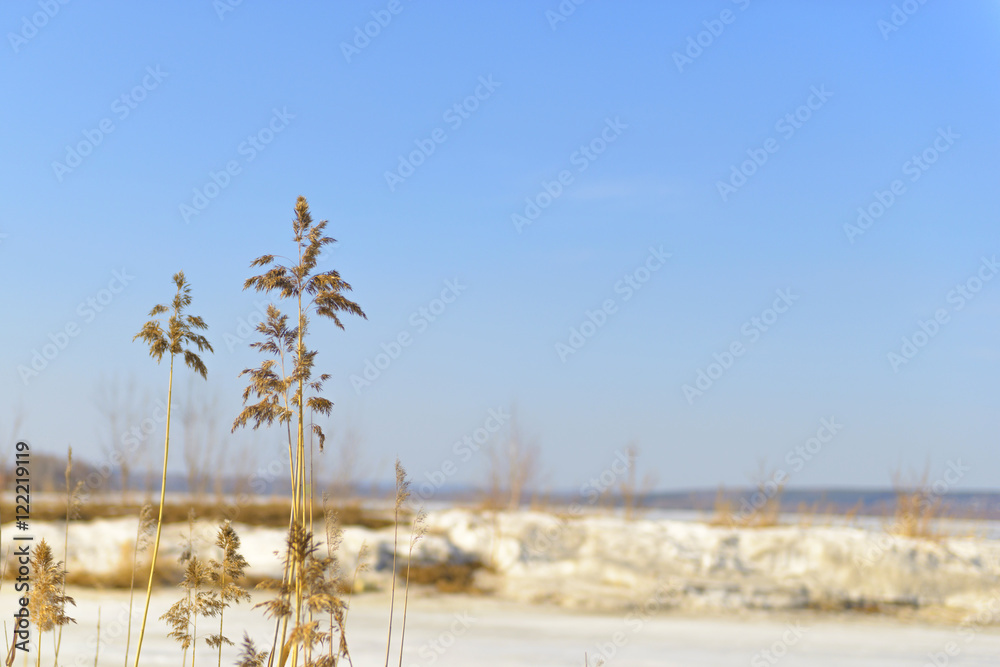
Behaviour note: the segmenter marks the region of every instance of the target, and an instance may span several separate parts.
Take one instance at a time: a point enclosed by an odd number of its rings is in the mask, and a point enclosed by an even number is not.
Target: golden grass
[[[32,586],[27,594],[29,615],[39,634],[36,649],[37,653],[36,666],[40,665],[41,657],[42,634],[60,627],[70,622],[77,623],[74,619],[66,615],[66,604],[76,605],[74,599],[64,594],[66,573],[63,562],[54,560],[52,549],[43,538],[31,553],[30,562],[32,578]]]
[[[936,540],[943,536],[933,529],[934,522],[945,517],[943,500],[940,495],[934,492],[928,482],[929,472],[926,468],[918,479],[912,472],[908,480],[898,470],[893,476],[893,487],[896,499],[892,520],[888,529],[891,533],[904,537]]]
[[[276,621],[271,652],[261,652],[245,633],[239,663],[243,667],[284,666],[289,659],[297,667],[301,653],[303,667],[329,666],[351,661],[344,633],[347,609],[341,593],[346,585],[335,555],[341,525],[359,525],[375,529],[393,526],[397,536],[400,522],[409,516],[406,474],[397,460],[396,505],[391,519],[349,504],[336,509],[327,507],[327,556],[321,556],[313,535],[314,509],[312,439],[315,435],[322,453],[325,437],[314,416],[330,414],[333,403],[319,394],[328,375],[312,373],[316,352],[305,347],[308,315],[324,316],[341,328],[340,314],[365,315],[359,306],[344,295],[352,289],[335,270],[316,271],[322,247],[336,241],[324,235],[326,220],[314,225],[304,196],[297,198],[293,228],[299,265],[287,266],[273,255],[259,256],[250,266],[268,267],[264,274],[245,280],[244,289],[275,293],[285,300],[297,297],[296,328],[287,329],[287,318],[272,304],[268,306],[268,320],[256,328],[266,339],[249,346],[280,360],[280,377],[273,358],[265,360],[260,368],[243,371],[252,381],[243,396],[244,407],[232,427],[286,425],[289,448],[291,498],[230,506],[221,496],[210,502],[195,500],[167,502],[166,493],[175,357],[207,380],[207,369],[196,352],[214,351],[200,331],[208,328],[202,318],[183,314],[191,302],[190,287],[181,271],[172,277],[178,290],[171,303],[154,306],[141,330],[133,338],[148,343],[150,355],[159,363],[167,354],[170,362],[162,475],[152,552],[146,564],[136,558],[144,543],[144,519],[152,515],[139,504],[99,495],[78,508],[71,490],[71,451],[66,468],[66,503],[35,498],[33,520],[54,522],[65,520],[64,539],[68,550],[70,521],[141,515],[134,545],[122,545],[117,566],[107,575],[65,571],[63,562],[55,562],[48,544],[42,539],[31,559],[34,581],[29,604],[32,620],[40,634],[74,620],[65,615],[65,582],[101,587],[129,588],[134,595],[136,576],[148,580],[133,664],[140,665],[152,587],[166,579],[182,578],[185,596],[160,618],[170,624],[170,636],[181,643],[183,665],[191,648],[191,664],[196,664],[197,619],[219,615],[219,632],[208,637],[209,647],[219,649],[217,664],[221,665],[222,646],[234,644],[224,636],[224,609],[250,598],[241,584],[247,563],[239,553],[239,539],[229,522],[288,528],[284,573],[274,599],[257,605]],[[223,562],[198,560],[189,543],[180,559],[183,572],[158,558],[163,525],[197,517],[222,523],[216,545],[224,551]],[[399,658],[402,667],[408,592],[404,591]],[[409,556],[422,533],[420,518],[412,522]],[[394,612],[390,605],[386,661],[388,667]],[[15,515],[13,504],[0,501],[0,515]],[[309,417],[309,462],[306,468],[306,409]],[[286,354],[293,367],[290,375],[285,374]],[[325,616],[331,622],[325,630],[318,618]],[[407,585],[414,568],[407,564]],[[398,575],[393,567],[393,596]],[[165,323],[155,318],[169,313]],[[129,662],[127,643],[123,664]],[[247,405],[251,396],[261,401]]]
[[[84,570],[72,570],[66,573],[66,581],[67,585],[99,589],[122,590],[128,590],[133,586],[133,546],[129,544],[122,544],[120,550],[118,561],[114,569],[106,573],[95,573]],[[179,580],[169,567],[163,567],[162,571],[158,568],[153,583],[158,586],[175,585]],[[135,580],[148,579],[151,567],[150,562],[137,562],[134,573]]]
[[[433,586],[441,593],[466,593],[481,594],[486,592],[475,585],[475,573],[486,567],[478,561],[465,563],[429,563],[408,562],[406,568],[401,568],[401,576],[416,585]]]
[[[929,539],[936,539],[941,536],[932,528],[933,522],[942,517],[940,513],[941,506],[940,499],[928,499],[925,494],[918,490],[912,491],[898,491],[896,505],[890,528],[892,533],[903,537]]]
[[[780,525],[781,495],[782,487],[775,493],[767,495],[762,487],[748,498],[743,498],[739,504],[726,493],[724,487],[719,487],[714,506],[714,516],[708,521],[710,525],[733,528],[768,528]],[[753,500],[759,496],[763,501],[757,504],[752,504]]]
[[[234,522],[255,526],[287,528],[291,501],[285,498],[276,498],[268,500],[240,505]],[[201,519],[220,522],[233,517],[226,503],[190,500],[168,502],[164,505],[164,523],[182,523],[187,521],[188,514],[192,511]],[[81,506],[74,520],[85,521],[104,518],[132,517],[140,513],[143,502],[123,503],[119,500],[93,498]],[[357,503],[332,508],[338,514],[341,525],[360,526],[372,529],[380,529],[394,525],[392,518],[375,510],[367,510]],[[64,501],[37,499],[32,503],[32,521],[60,522],[65,520],[66,509]],[[14,502],[0,501],[0,516],[15,516]]]

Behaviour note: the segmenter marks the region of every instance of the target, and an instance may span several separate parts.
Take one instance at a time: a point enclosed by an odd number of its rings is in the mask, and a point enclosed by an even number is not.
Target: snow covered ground
[[[956,627],[931,627],[875,617],[834,618],[807,614],[710,617],[675,614],[643,616],[588,614],[481,597],[437,596],[411,599],[403,664],[407,667],[488,665],[497,667],[542,666],[582,667],[586,652],[594,666],[597,657],[607,657],[607,665],[705,667],[784,665],[790,667],[863,666],[880,667],[957,664],[968,666],[996,665],[1000,647],[1000,634],[993,630],[964,631]],[[83,667],[94,664],[98,608],[101,616],[99,666],[124,665],[124,622],[127,618],[127,593],[71,590],[78,603],[72,614],[79,621],[64,632],[60,664]],[[383,593],[355,597],[348,620],[348,639],[356,667],[384,664],[388,599]],[[180,652],[161,621],[152,621],[143,648],[142,665],[179,665]],[[273,631],[273,626],[247,604],[227,613],[226,632],[236,640],[244,630],[263,644]],[[151,617],[157,617],[177,598],[176,592],[158,592],[152,602]],[[203,644],[198,647],[198,664],[216,665],[216,657]],[[50,637],[43,637],[43,665],[52,653]],[[237,651],[225,649],[222,663],[233,665]],[[0,596],[4,610],[13,602],[7,589]],[[393,638],[399,640],[398,619]],[[390,664],[398,664],[395,651]]]
[[[413,554],[417,560],[430,563],[477,561],[491,566],[496,574],[480,572],[480,585],[509,600],[554,603],[573,608],[612,611],[628,609],[655,594],[665,600],[662,605],[698,609],[781,609],[865,607],[885,610],[909,608],[934,609],[956,615],[975,612],[1000,597],[1000,540],[956,537],[935,540],[899,538],[882,528],[784,526],[764,529],[719,528],[692,521],[650,519],[627,522],[613,516],[562,517],[547,513],[521,512],[493,515],[455,509],[430,513],[427,522],[428,532]],[[130,550],[135,538],[134,518],[71,523],[67,570],[100,574],[130,568]],[[393,530],[346,527],[339,555],[346,571],[353,572],[362,543],[370,548],[372,569],[362,577],[365,589],[384,588],[392,567]],[[280,577],[283,530],[237,525],[254,577]],[[160,557],[168,565],[175,563],[188,534],[188,524],[168,524],[163,531]],[[201,522],[195,524],[195,548],[214,558],[216,524]],[[62,552],[63,525],[33,523],[34,539],[46,538],[59,556]],[[9,525],[3,532],[4,553],[14,532]],[[405,552],[409,536],[402,530],[399,551]]]
[[[979,537],[918,540],[893,536],[881,525],[729,529],[666,517],[628,522],[609,515],[565,517],[531,511],[491,515],[455,509],[432,512],[414,557],[425,563],[483,562],[494,569],[478,571],[477,585],[493,592],[488,596],[440,595],[424,590],[412,596],[405,664],[582,665],[584,654],[614,656],[609,665],[834,665],[995,664],[1000,645],[1000,541]],[[355,596],[349,622],[349,639],[359,667],[384,659],[388,583],[392,558],[392,531],[347,527],[340,550],[344,570],[352,573],[362,542],[370,548],[372,569],[363,575],[359,589],[370,591]],[[100,575],[128,567],[136,526],[134,518],[71,523],[68,570]],[[76,589],[78,624],[65,632],[63,656],[89,656],[85,664],[93,664],[97,609],[101,607],[104,664],[119,664],[125,640],[119,627],[128,594]],[[280,577],[284,530],[236,525],[254,577]],[[260,612],[244,607],[227,616],[228,633],[237,640],[244,628],[264,643],[271,630]],[[177,664],[177,654],[161,621],[155,621],[143,664]],[[187,523],[165,526],[160,553],[165,562],[176,561],[188,532]],[[218,557],[213,546],[216,524],[196,523],[194,546],[204,557]],[[44,537],[62,558],[63,525],[32,523],[35,543]],[[151,616],[156,619],[178,596],[178,591],[158,591]],[[4,611],[13,608],[13,591],[8,581],[0,595]],[[892,612],[882,616],[843,613],[843,609]],[[6,553],[14,530],[4,525],[2,550]],[[409,535],[401,530],[400,551],[405,551]]]

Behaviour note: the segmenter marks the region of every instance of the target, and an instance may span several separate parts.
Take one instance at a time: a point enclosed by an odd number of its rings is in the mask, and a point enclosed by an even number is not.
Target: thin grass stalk
[[[365,562],[368,552],[367,542],[363,541],[359,551],[356,567],[352,578],[350,590],[349,590],[343,618],[343,623],[345,627],[348,619],[350,609],[350,605],[360,572],[364,570],[367,566]]]
[[[390,654],[395,592],[396,578],[396,554],[398,526],[398,509],[394,511],[394,541],[393,568],[391,589],[389,627],[387,634],[387,641],[385,667],[388,667]]]
[[[411,535],[409,548],[406,575],[406,581],[404,591],[404,596],[403,617],[401,629],[399,659],[398,667],[402,667],[403,655],[403,651],[405,640],[405,634],[408,604],[408,596],[413,548],[420,535],[419,531],[420,527],[421,515],[419,514],[411,528]]]
[[[403,617],[400,636],[399,667],[402,667],[403,653],[403,649],[405,641],[405,634],[407,613],[408,601],[408,593],[412,552],[412,548],[408,559],[406,575],[406,581],[404,587],[404,596]]]
[[[191,666],[195,667],[196,663],[195,659],[196,655],[197,637],[197,619],[199,614],[198,610],[196,605],[194,609],[192,612],[192,639],[191,643],[192,661]],[[197,606],[198,599],[198,590],[196,586],[193,596]]]
[[[8,546],[7,554],[3,562],[2,571],[0,571],[0,592],[2,592],[2,586],[3,582],[6,577],[7,565],[9,561],[11,549],[13,545]],[[15,656],[15,650],[16,634],[11,639],[10,646],[5,664],[6,667],[10,667],[13,663]],[[6,622],[4,622],[4,634],[5,646],[7,639],[7,629]],[[2,542],[2,529],[0,529],[0,542]]]
[[[295,488],[295,470],[292,440],[291,424],[289,420],[286,424],[288,442],[288,450],[290,466],[290,481],[293,495],[290,512],[289,523],[289,532],[294,524],[296,515],[296,508],[294,492]],[[274,667],[275,661],[275,656],[279,651],[278,640],[281,636],[281,643],[283,647],[287,634],[287,617],[275,619],[275,631],[271,650],[268,655],[268,667]],[[290,558],[286,558],[283,569],[282,586],[291,582],[291,569],[293,565]],[[279,346],[279,358],[282,371],[282,381],[287,378],[285,367],[284,349]],[[287,388],[283,393],[285,411],[289,410]],[[286,556],[290,554],[286,543]]]
[[[134,590],[135,576],[137,565],[138,545],[142,528],[142,518],[140,514],[140,519],[138,523],[135,545],[133,551],[133,561],[130,582],[130,589],[129,606],[126,636],[126,645],[124,654],[125,658],[125,667],[127,667],[130,644],[134,595]]]
[[[299,469],[299,483],[303,485],[304,492],[304,409],[304,379],[300,371],[298,379],[298,398],[297,453]],[[304,325],[301,290],[299,288],[297,298],[297,312],[298,316],[297,345],[298,363],[303,364],[305,326]],[[299,265],[302,265],[302,246],[301,239],[298,243],[298,255]],[[300,516],[304,516],[305,506],[301,495],[300,500],[303,504]]]
[[[65,472],[66,498],[66,519],[64,529],[64,563],[68,563],[68,534],[72,503],[71,477],[72,467],[72,447],[68,447],[67,466]],[[61,645],[62,629],[62,624],[58,629],[55,645],[55,651],[54,664],[58,667],[58,658]],[[61,595],[65,596],[65,578],[64,576]]]
[[[5,667],[12,667],[16,654],[15,649],[16,635],[11,637],[10,646],[5,663]],[[4,622],[4,627],[5,643],[7,639],[7,629],[6,622]]]
[[[290,421],[286,423],[288,438],[289,467],[292,496],[289,524],[289,531],[291,531],[298,516],[297,489],[297,473],[296,458],[294,454],[292,440],[291,423]],[[269,667],[273,666],[276,653],[281,653],[277,649],[284,646],[287,636],[288,616],[276,620],[275,641],[269,656]],[[286,553],[289,557],[284,562],[282,584],[291,584],[295,573],[295,564],[290,557],[290,546],[286,545]],[[284,363],[284,351],[280,353],[283,381],[286,377]],[[287,387],[284,393],[284,400],[286,411],[288,408]],[[281,636],[281,646],[277,643],[279,628]]]
[[[166,428],[160,498],[156,532],[151,560],[151,566],[147,586],[146,596],[139,637],[137,641],[137,650],[134,665],[138,667],[147,619],[154,577],[163,521],[163,512],[165,501],[165,495],[171,418],[172,398],[172,390],[174,355],[171,353],[168,386]]]
[[[326,494],[324,492],[324,510],[325,528],[328,556],[331,560],[333,557],[333,553],[331,527],[331,517]],[[329,624],[331,635],[330,637],[328,658],[331,665],[334,664],[334,658],[332,630],[335,622],[332,609],[329,614]]]
[[[299,513],[300,525],[305,526],[304,476],[304,379],[299,372],[298,385],[298,411],[296,460],[298,473],[299,497],[300,508]],[[297,296],[298,327],[297,334],[297,345],[298,363],[302,364],[304,348],[304,327],[301,288]],[[297,626],[301,624],[301,613],[304,583],[300,572],[295,573],[295,617]],[[298,667],[298,648],[297,643],[292,649],[292,667]],[[298,258],[300,267],[302,263],[301,239],[298,243]]]
[[[314,489],[313,485],[314,473],[313,442],[313,431],[311,427],[309,442],[309,465],[307,482],[306,487],[308,508],[309,534],[313,536],[314,520]],[[308,622],[311,623],[313,619],[313,611],[311,605],[308,608]],[[311,661],[311,647],[307,647],[307,663]],[[312,411],[310,411],[311,420],[310,425],[312,428]]]
[[[339,328],[344,328],[336,314],[340,310],[365,317],[359,306],[338,294],[352,288],[333,271],[309,277],[322,246],[336,241],[321,234],[327,222],[323,221],[313,228],[305,197],[298,197],[295,208],[296,219],[293,223],[296,244],[295,265],[287,267],[275,259],[289,259],[274,255],[263,255],[252,262],[251,266],[275,265],[264,274],[246,279],[244,289],[253,287],[260,292],[278,291],[283,298],[295,298],[297,327],[278,342],[278,352],[295,350],[295,361],[292,382],[297,384],[293,395],[297,416],[294,452],[290,451],[292,514],[291,528],[311,532],[315,518],[306,521],[306,512],[314,512],[314,500],[306,498],[306,492],[311,490],[311,477],[306,477],[306,459],[304,431],[305,388],[315,353],[307,351],[305,345],[306,313],[310,305],[315,304],[319,315],[333,319]],[[293,624],[302,625],[305,589],[303,565],[290,558],[292,564],[288,573],[288,591],[294,583]],[[298,666],[298,642],[282,642],[281,647],[287,646],[293,657],[293,667]],[[257,427],[264,421],[263,413],[274,415],[269,409],[254,409]],[[321,411],[328,415],[330,403],[324,399],[314,399],[322,404]],[[328,376],[321,376],[320,380],[308,385],[318,391],[322,383]],[[303,300],[303,291],[316,296],[308,305]],[[291,413],[286,409],[281,417],[290,422]],[[288,658],[283,656],[279,662],[284,663]]]
[[[222,638],[223,632],[224,606],[221,606],[219,610],[220,619],[219,634]],[[221,591],[225,591],[225,567],[222,568],[221,583]],[[218,667],[221,667],[222,648],[223,642],[219,641],[219,648]]]
[[[314,415],[311,410],[309,449],[309,465],[307,489],[308,499],[309,533],[313,533],[314,527],[314,497],[315,493],[314,482],[314,432],[312,428]]]
[[[385,667],[388,667],[390,655],[395,593],[396,588],[399,511],[405,499],[405,473],[398,458],[395,463],[396,483],[396,488],[394,508],[394,520],[393,559],[390,604],[390,612],[385,663]]]
[[[94,666],[97,667],[98,663],[99,650],[100,644],[100,628],[101,610],[101,606],[98,607],[96,638]],[[127,647],[126,649],[126,662],[127,660]],[[130,614],[131,612],[131,606],[130,608]]]

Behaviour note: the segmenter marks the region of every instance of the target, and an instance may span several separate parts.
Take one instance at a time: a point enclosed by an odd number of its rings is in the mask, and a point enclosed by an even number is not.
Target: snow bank
[[[688,606],[755,608],[938,606],[972,609],[1000,595],[1000,541],[953,537],[936,541],[903,538],[879,530],[844,527],[780,527],[761,529],[720,528],[698,523],[666,520],[625,521],[619,518],[594,516],[567,518],[528,512],[483,516],[459,509],[430,515],[428,522],[432,533],[444,535],[467,554],[493,565],[501,575],[500,593],[516,599],[554,601],[575,606],[616,606],[641,603],[652,595]]]
[[[432,512],[427,519],[428,533],[415,549],[414,558],[425,563],[482,562],[495,573],[482,572],[481,581],[500,596],[521,601],[547,601],[574,607],[613,609],[645,604],[720,609],[760,608],[769,609],[872,607],[938,607],[970,611],[1000,597],[1000,540],[952,537],[933,541],[898,537],[874,528],[786,526],[762,529],[734,529],[676,520],[625,520],[608,516],[563,517],[539,512],[485,513],[456,509]],[[136,528],[134,518],[71,523],[67,569],[103,575],[129,567]],[[391,572],[394,530],[346,527],[338,553],[344,572],[353,575],[362,543],[368,544],[370,571],[361,575],[361,587],[384,587]],[[235,524],[253,577],[280,577],[285,531]],[[164,526],[160,555],[165,563],[176,562],[190,532],[187,523]],[[217,524],[196,522],[192,541],[196,552],[207,558],[221,557],[214,545]],[[62,559],[63,524],[31,524],[36,543],[44,536]],[[5,553],[15,532],[12,525],[4,526],[2,547]],[[410,532],[401,529],[398,552],[405,556]]]

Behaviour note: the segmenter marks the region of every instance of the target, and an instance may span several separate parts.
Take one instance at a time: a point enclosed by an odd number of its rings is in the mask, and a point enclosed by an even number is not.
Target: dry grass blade
[[[41,635],[67,623],[77,621],[65,615],[65,607],[67,603],[75,605],[75,601],[64,593],[65,570],[62,562],[55,562],[51,548],[43,537],[30,556],[30,564],[32,572],[32,587],[28,593],[28,608],[29,614],[39,632],[37,647],[38,652],[37,663],[41,661]]]
[[[357,563],[350,585],[348,595],[348,600],[343,614],[342,625],[346,626],[348,612],[350,607],[349,603],[354,591],[357,588],[359,575],[370,567],[369,556],[370,558],[370,548],[367,543],[363,541],[359,549]]]
[[[306,199],[300,196],[294,205],[293,236],[296,251],[294,261],[272,254],[261,255],[250,266],[265,268],[264,273],[246,279],[244,289],[277,294],[281,299],[294,299],[298,326],[290,330],[275,308],[273,319],[269,308],[269,327],[257,327],[268,338],[256,348],[280,357],[282,365],[280,378],[272,360],[265,361],[259,369],[248,370],[252,383],[244,394],[244,409],[234,423],[234,429],[252,421],[257,426],[287,420],[289,431],[289,454],[292,497],[289,544],[300,536],[291,533],[297,526],[312,526],[312,493],[307,483],[305,429],[305,408],[328,415],[333,404],[320,396],[306,398],[306,388],[318,393],[326,376],[321,376],[317,382],[311,379],[317,352],[306,348],[306,338],[310,311],[332,320],[337,327],[344,329],[338,313],[347,313],[365,317],[360,307],[343,295],[352,289],[335,271],[315,272],[323,246],[335,243],[334,239],[324,235],[327,221],[313,222]],[[282,646],[281,663],[285,660],[286,647],[293,645],[293,663],[297,663],[299,645],[304,646],[308,653],[309,639],[302,629],[303,597],[307,583],[301,570],[295,569],[297,558],[290,554],[283,578],[286,582],[294,582],[294,623],[299,632],[294,642],[284,633],[280,641],[276,638],[269,662],[274,663],[277,647]],[[293,448],[291,432],[291,407],[295,408],[296,435]],[[292,371],[286,375],[284,367],[285,353],[292,353]],[[253,394],[261,399],[257,404],[246,405]]]
[[[64,529],[64,549],[63,560],[64,564],[68,559],[69,529],[69,524],[75,513],[74,508],[78,509],[80,502],[78,498],[74,497],[78,495],[71,487],[71,481],[73,465],[72,448],[70,445],[67,455],[67,463],[65,471],[66,507],[66,513]],[[59,625],[58,634],[56,641],[54,662],[58,666],[58,659],[61,646],[62,632],[62,625]],[[61,593],[65,596],[65,575],[62,581]],[[82,483],[77,488],[77,492],[81,487]]]
[[[96,634],[95,651],[94,666],[97,667],[98,663],[99,655],[100,640],[101,622],[101,609],[99,605],[98,609],[97,618]],[[126,651],[126,662],[127,660],[127,649]]]
[[[331,563],[329,574],[332,590],[339,594],[343,591],[343,574],[336,554],[342,543],[343,535],[337,512],[331,508],[329,494],[323,493],[323,504],[327,543],[327,555]],[[344,657],[351,663],[346,637],[346,604],[342,600],[339,605],[331,609],[329,613],[329,624],[331,636],[328,646],[328,662],[335,666],[337,658]],[[335,626],[339,636],[339,645],[335,651],[332,635]]]
[[[239,551],[241,544],[239,537],[229,521],[225,521],[220,527],[215,544],[223,551],[223,561],[211,561],[211,579],[218,588],[213,593],[213,599],[218,610],[220,621],[218,634],[209,636],[208,645],[219,649],[218,665],[221,667],[222,646],[226,644],[232,646],[233,642],[223,635],[224,610],[231,605],[250,600],[251,596],[239,583],[245,576],[248,563]]]
[[[399,515],[410,495],[409,488],[410,484],[406,477],[406,472],[398,458],[395,462],[395,494],[394,517],[393,552],[392,577],[391,584],[389,625],[387,635],[385,667],[388,667],[390,656],[392,630],[394,611],[394,605],[397,571],[398,533]]]
[[[219,611],[218,601],[209,592],[202,590],[211,582],[211,570],[208,564],[200,560],[197,555],[192,554],[186,560],[184,579],[180,585],[185,591],[185,596],[171,607],[160,619],[166,620],[172,629],[168,636],[177,640],[185,652],[189,647],[192,652],[192,664],[196,664],[197,630],[198,617],[214,617]]]
[[[204,336],[196,332],[207,329],[205,322],[198,316],[184,315],[184,310],[192,303],[191,290],[182,271],[172,277],[178,291],[169,306],[162,304],[155,306],[150,312],[150,318],[172,311],[165,331],[159,321],[155,319],[148,321],[133,339],[139,338],[148,344],[151,356],[160,362],[164,354],[169,353],[170,367],[168,379],[167,410],[159,511],[151,561],[152,565],[147,585],[146,598],[134,666],[138,667],[151,598],[163,520],[163,508],[165,503],[166,481],[169,451],[174,359],[175,355],[182,355],[186,365],[207,379],[207,369],[198,355],[190,347],[197,347],[198,351],[213,351],[212,347]]]
[[[151,504],[146,504],[141,508],[136,534],[136,538],[134,546],[131,572],[128,620],[127,624],[125,658],[125,663],[127,667],[131,635],[132,613],[134,598],[134,592],[135,574],[137,570],[138,555],[148,549],[153,527],[153,513]]]
[[[893,487],[896,497],[896,502],[891,532],[901,536],[913,538],[934,539],[938,537],[932,524],[943,515],[943,501],[940,494],[934,492],[929,482],[929,469],[925,468],[924,472],[918,477],[911,473],[909,481],[898,471],[893,476]]]
[[[411,529],[411,533],[407,561],[407,570],[404,596],[403,617],[400,640],[399,667],[402,667],[403,653],[408,605],[408,597],[410,582],[410,567],[412,563],[413,553],[413,549],[426,532],[426,514],[422,508],[414,519]]]

